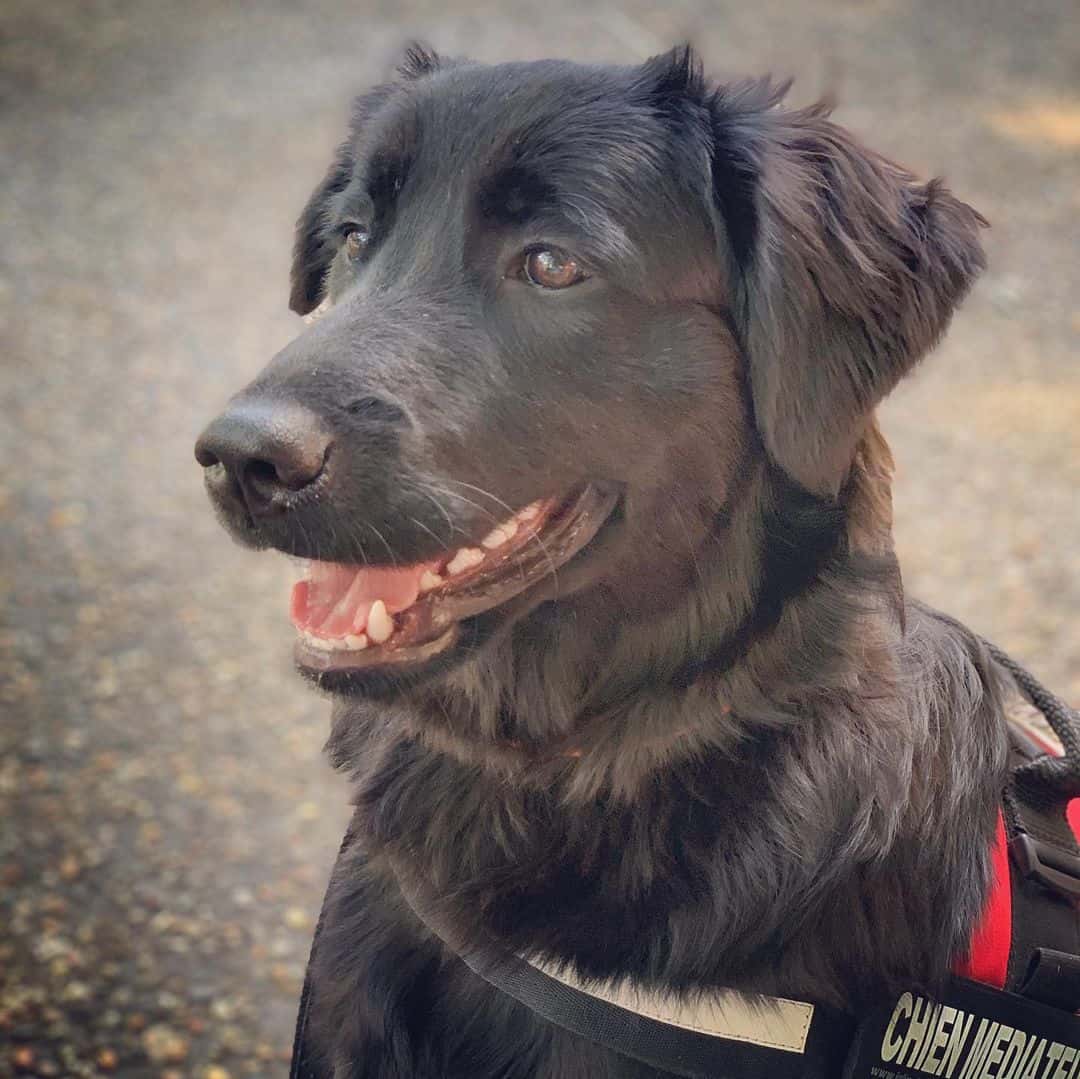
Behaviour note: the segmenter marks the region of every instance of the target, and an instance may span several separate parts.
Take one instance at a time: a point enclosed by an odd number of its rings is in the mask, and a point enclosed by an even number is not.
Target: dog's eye
[[[577,261],[567,252],[555,247],[537,247],[526,252],[522,273],[529,282],[542,288],[555,290],[570,287],[585,279],[586,275]]]
[[[365,251],[370,242],[370,233],[368,229],[361,226],[352,226],[345,232],[344,241],[344,247],[346,255],[350,260],[355,260]]]

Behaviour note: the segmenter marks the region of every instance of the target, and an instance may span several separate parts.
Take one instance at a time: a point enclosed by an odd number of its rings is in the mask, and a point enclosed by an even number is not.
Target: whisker
[[[497,524],[501,523],[501,519],[495,517],[478,504],[464,496],[452,491],[447,490],[442,492],[450,497],[456,498],[468,504],[489,517]],[[541,548],[545,552],[545,556],[552,567],[553,574],[555,570],[553,561],[541,542],[540,544]],[[524,580],[526,576],[524,568],[517,564],[516,569],[519,577]],[[539,539],[533,532],[530,538]]]
[[[305,533],[312,544],[312,548],[314,552],[315,559],[321,561],[323,560],[323,552],[317,536],[312,536],[312,534],[305,529]]]
[[[531,540],[535,541],[540,548],[550,568],[550,574],[553,578],[556,590],[558,590],[558,581],[557,566],[547,546],[538,532],[531,528],[527,523],[523,523]],[[507,510],[508,516],[514,516],[516,511],[504,501],[487,490],[465,482],[447,477],[447,482],[454,483],[476,492],[490,499]],[[463,496],[447,490],[445,493],[467,502],[483,512],[482,507]],[[489,514],[493,520],[497,520],[493,515]]]
[[[447,477],[446,481],[466,488],[492,500],[494,502],[507,511],[508,515],[513,516],[516,512],[514,508],[509,505],[504,501],[485,489],[462,481]]]
[[[414,517],[410,516],[408,519],[419,528],[424,531],[433,538],[440,547],[444,547],[447,546],[441,538],[430,528],[421,521]]]
[[[410,485],[410,490],[422,495],[431,501],[442,515],[446,521],[449,529],[446,543],[447,547],[452,541],[455,532],[461,531],[454,523],[447,510],[430,491],[418,485]]]
[[[346,533],[351,545],[355,545],[359,552],[364,565],[370,565],[369,559],[358,529],[352,527],[348,527]]]
[[[449,497],[457,499],[472,507],[495,523],[500,524],[504,519],[497,516],[476,502],[463,495],[453,491],[442,489],[441,493]]]
[[[311,537],[304,525],[302,521],[298,518],[295,523],[301,537],[304,549],[314,553],[315,545],[312,541]]]
[[[398,564],[398,560],[396,555],[392,548],[381,532],[373,525],[369,522],[362,522],[367,528],[371,529],[386,548],[392,563],[396,568]]]
[[[358,548],[363,562],[365,566],[370,566],[370,561],[362,540],[358,532],[353,536]]]

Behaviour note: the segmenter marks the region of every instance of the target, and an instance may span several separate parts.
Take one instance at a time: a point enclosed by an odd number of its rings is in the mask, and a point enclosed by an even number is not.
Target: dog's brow
[[[379,209],[392,200],[403,184],[410,167],[410,154],[400,149],[378,151],[371,157],[366,168],[366,187],[368,195]]]
[[[416,154],[419,137],[419,128],[415,109],[398,101],[390,101],[376,118],[373,127],[359,156],[358,174],[362,177],[366,193],[380,210],[390,203],[404,184]]]
[[[540,222],[579,235],[597,256],[609,259],[632,257],[632,251],[623,228],[613,219],[606,207],[583,190],[563,191],[538,169],[519,164],[499,166],[480,181],[477,202],[480,213],[489,222],[498,226],[520,226],[532,222]]]
[[[481,181],[478,196],[479,207],[484,216],[499,224],[521,224],[541,211],[555,208],[557,201],[555,188],[535,170],[518,165],[506,165],[498,168]]]

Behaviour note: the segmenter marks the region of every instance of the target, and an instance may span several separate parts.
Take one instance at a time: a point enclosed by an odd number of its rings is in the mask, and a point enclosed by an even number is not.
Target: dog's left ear
[[[873,408],[936,342],[985,261],[978,234],[985,220],[935,180],[923,184],[905,170],[862,146],[846,131],[829,121],[825,105],[794,111],[779,106],[785,88],[757,83],[717,90],[707,97],[713,204],[728,271],[733,313],[746,353],[756,421],[768,452],[791,476],[812,492],[832,495],[842,486]]]
[[[337,150],[327,173],[311,195],[297,222],[290,280],[291,287],[289,307],[298,314],[307,315],[321,302],[325,277],[339,245],[339,238],[330,233],[329,214],[335,196],[343,192],[351,181],[355,162],[355,147],[371,116],[405,84],[419,80],[439,70],[444,63],[437,53],[415,42],[407,47],[397,67],[397,80],[378,85],[356,99],[353,105],[348,138]]]
[[[299,315],[307,315],[321,302],[325,277],[337,249],[336,239],[329,232],[329,211],[333,197],[346,189],[351,177],[354,164],[351,138],[339,147],[327,172],[308,200],[297,222],[290,279],[290,308]]]

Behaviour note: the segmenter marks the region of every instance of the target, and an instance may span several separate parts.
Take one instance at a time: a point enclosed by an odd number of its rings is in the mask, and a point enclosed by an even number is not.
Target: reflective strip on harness
[[[530,964],[550,977],[578,992],[665,1024],[698,1033],[799,1054],[804,1052],[815,1009],[812,1003],[772,997],[752,998],[730,991],[706,994],[693,998],[680,998],[635,987],[624,981],[601,983],[583,982],[570,971],[536,959],[527,959]]]

